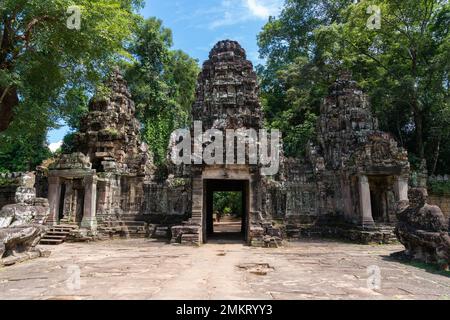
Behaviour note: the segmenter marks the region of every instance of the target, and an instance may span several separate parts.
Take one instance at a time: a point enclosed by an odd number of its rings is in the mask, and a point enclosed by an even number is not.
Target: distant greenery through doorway
[[[218,213],[222,215],[222,216],[227,215],[232,215],[236,217],[242,217],[242,192],[214,192],[214,213]]]

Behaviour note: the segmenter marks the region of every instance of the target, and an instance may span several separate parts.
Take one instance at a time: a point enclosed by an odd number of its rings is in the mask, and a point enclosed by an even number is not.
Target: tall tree
[[[260,55],[267,60],[266,66],[257,68],[261,81],[262,99],[268,125],[277,127],[283,131],[285,150],[287,156],[301,156],[304,152],[304,145],[313,135],[314,131],[315,115],[319,112],[320,101],[326,93],[327,88],[334,79],[334,66],[327,63],[327,58],[318,46],[315,31],[322,26],[341,21],[341,10],[351,3],[351,0],[332,0],[328,1],[310,0],[286,0],[282,11],[278,18],[271,18],[258,36],[258,42],[260,49]]]
[[[449,52],[450,40],[449,35],[450,7],[447,0],[364,0],[349,6],[343,13],[346,20],[342,23],[335,23],[330,26],[320,28],[317,33],[318,42],[333,63],[343,68],[352,70],[355,78],[371,96],[374,110],[380,118],[384,128],[395,133],[419,159],[428,158],[430,164],[436,162],[432,158],[434,145],[445,137],[448,124],[449,92],[449,76],[450,60]],[[378,27],[372,28],[368,8],[372,8],[373,18],[379,20]]]
[[[134,99],[136,103],[138,116],[144,125],[144,136],[152,149],[157,164],[161,165],[165,163],[170,135],[173,130],[188,126],[190,118],[190,111],[194,99],[196,79],[200,70],[197,62],[182,51],[171,50],[172,42],[172,33],[170,29],[164,27],[161,20],[150,18],[141,23],[129,49],[135,59],[127,68],[126,76]]]
[[[43,128],[51,125],[55,117],[67,115],[71,111],[66,99],[68,93],[89,90],[110,65],[110,61],[125,53],[122,42],[131,34],[132,26],[137,18],[133,11],[142,6],[143,0],[1,0],[0,5],[0,132],[5,131],[10,125],[14,117],[22,117],[27,118],[27,114]],[[78,8],[81,14],[80,24],[78,29]],[[74,4],[78,7],[69,10]]]
[[[42,163],[42,161],[52,156],[48,147],[45,143],[45,134],[37,135],[39,134],[31,133],[25,133],[19,136],[14,136],[0,135],[0,172],[22,172],[35,170],[36,166]]]
[[[297,154],[302,151],[302,143],[295,145],[295,141],[305,141],[305,133],[311,135],[312,130],[289,130],[290,126],[308,128],[308,115],[317,114],[321,99],[326,95],[326,89],[342,70],[351,70],[355,79],[370,96],[374,111],[381,121],[382,128],[395,134],[403,145],[409,149],[413,165],[426,157],[431,171],[450,169],[449,165],[439,160],[439,155],[450,154],[447,150],[449,116],[449,21],[450,17],[448,0],[381,0],[341,1],[287,0],[279,18],[270,20],[259,36],[261,55],[269,60],[265,69],[261,69],[263,96],[269,120],[272,124],[286,126],[288,142],[288,154]]]

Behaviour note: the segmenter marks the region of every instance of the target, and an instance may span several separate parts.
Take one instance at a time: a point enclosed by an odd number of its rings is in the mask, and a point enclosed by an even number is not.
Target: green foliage
[[[47,130],[51,128],[57,128],[62,118],[71,128],[78,128],[81,116],[87,111],[87,103],[100,81],[119,60],[129,59],[130,55],[124,48],[124,44],[130,37],[139,18],[134,12],[142,6],[143,0],[1,0],[0,5],[0,37],[1,41],[0,54],[0,98],[6,92],[10,93],[17,103],[0,100],[0,119],[8,118],[10,107],[14,115],[13,120],[8,129],[0,134],[0,167],[13,171],[19,171],[31,169],[43,159],[48,152],[45,142]],[[70,30],[67,26],[68,15],[67,10],[72,4],[81,8],[81,30]]]
[[[130,90],[136,103],[137,114],[144,126],[144,136],[153,152],[156,164],[161,166],[165,164],[166,160],[168,145],[171,133],[176,129],[187,127],[190,123],[190,111],[195,98],[195,87],[199,69],[197,62],[181,51],[172,51],[172,31],[162,26],[162,21],[155,18],[150,18],[140,23],[129,49],[135,59],[132,63],[127,65],[126,77],[130,86]]]
[[[232,214],[236,216],[241,217],[243,213],[242,202],[242,192],[215,192],[213,196],[214,196],[214,206],[213,211],[228,215]]]
[[[294,128],[308,120],[307,113],[318,114],[321,99],[327,94],[327,89],[341,71],[351,70],[354,78],[370,96],[374,113],[380,118],[381,128],[396,135],[401,144],[419,159],[426,158],[430,172],[449,172],[450,164],[446,160],[450,155],[449,71],[450,63],[449,51],[450,43],[449,34],[450,6],[446,0],[362,0],[358,2],[339,0],[324,1],[306,0],[287,0],[278,19],[272,18],[264,27],[258,38],[261,56],[267,59],[267,65],[258,69],[261,80],[262,96],[269,125],[278,126],[283,130],[287,156],[302,154],[304,143],[301,130],[288,130]],[[381,28],[372,30],[367,27],[369,16],[367,10],[370,5],[378,5],[381,9]]]
[[[10,41],[2,46],[2,55],[0,55],[0,88],[15,88],[20,99],[19,105],[15,107],[15,119],[33,119],[42,128],[52,127],[58,117],[70,117],[77,105],[73,103],[74,96],[85,95],[88,91],[92,91],[103,75],[107,73],[114,62],[121,57],[130,57],[123,47],[124,41],[129,38],[138,17],[132,12],[142,6],[142,0],[31,0],[2,0],[0,7],[0,16],[5,17],[0,23],[0,31],[2,35],[7,30],[12,31]],[[66,12],[70,5],[77,5],[81,10],[81,30],[71,30],[66,26],[69,16]]]
[[[328,59],[322,52],[315,35],[315,31],[322,26],[330,24],[341,19],[340,10],[353,1],[327,1],[309,0],[305,1],[287,0],[281,13],[277,19],[271,18],[258,36],[258,42],[260,49],[260,55],[268,60],[266,66],[259,66],[258,71],[261,81],[262,100],[267,121],[270,127],[277,127],[282,131],[286,156],[299,156],[304,154],[307,141],[314,133],[314,116],[318,115],[321,102],[327,91],[329,85],[335,80],[336,66],[327,63]]]
[[[4,177],[0,177],[0,187],[7,186],[17,186],[18,184],[18,180],[16,179],[9,179]]]
[[[60,148],[60,149],[55,152],[56,154],[60,154],[64,153],[67,154],[71,153],[75,151],[75,137],[76,133],[75,132],[71,132],[67,134],[66,134],[64,138],[63,137],[63,142]]]
[[[450,181],[432,181],[434,182],[429,182],[428,186],[430,193],[437,194],[442,194],[449,195],[450,193]]]
[[[446,124],[450,118],[439,117],[442,121],[433,121],[438,114],[444,115],[440,111],[448,108],[448,86],[450,62],[448,58],[449,37],[448,30],[450,8],[447,1],[436,0],[380,1],[366,0],[350,6],[343,11],[344,21],[320,28],[316,33],[321,45],[334,64],[340,64],[342,68],[353,71],[354,77],[370,95],[374,112],[379,116],[383,128],[397,134],[399,139],[420,158],[428,157],[429,163],[434,162],[436,140],[442,139],[444,131],[448,131]],[[367,9],[371,4],[381,7],[381,28],[373,30],[367,29]],[[435,136],[432,135],[432,130],[439,133]]]
[[[283,132],[288,132],[283,140],[286,154],[299,157],[305,156],[305,147],[309,141],[313,140],[315,136],[315,130],[318,117],[313,113],[307,110],[303,119],[295,118],[294,114],[290,109],[282,113],[280,117],[272,121],[271,126],[279,129]]]
[[[118,130],[114,128],[107,128],[103,130],[102,129],[101,133],[107,135],[108,135],[115,139],[119,137],[120,135],[120,134]]]
[[[45,135],[43,136],[29,134],[29,135],[14,136],[14,137],[4,135],[0,135],[0,172],[14,172],[33,171],[37,165],[41,164],[43,160],[51,157],[52,153],[44,143],[45,139]]]

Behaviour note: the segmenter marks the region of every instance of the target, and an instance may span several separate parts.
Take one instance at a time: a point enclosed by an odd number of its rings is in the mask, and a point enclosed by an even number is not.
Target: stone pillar
[[[59,177],[51,176],[48,179],[49,186],[48,189],[48,198],[50,210],[50,213],[47,220],[47,225],[57,225],[59,220],[59,211],[61,203],[61,180]]]
[[[397,178],[396,176],[395,187],[395,192],[397,197],[397,201],[409,200],[408,199],[408,179],[407,177],[399,176]]]
[[[81,223],[81,227],[96,231],[97,226],[96,213],[96,208],[97,186],[97,175],[92,175],[94,176],[89,176],[84,178],[85,193],[84,198],[84,207],[83,218]]]
[[[371,200],[370,191],[370,187],[368,177],[364,175],[359,177],[359,197],[361,216],[362,227],[374,227],[374,222],[372,214]]]
[[[203,181],[201,177],[195,177],[194,179],[193,177],[192,194],[192,222],[199,225],[202,225],[203,217]]]

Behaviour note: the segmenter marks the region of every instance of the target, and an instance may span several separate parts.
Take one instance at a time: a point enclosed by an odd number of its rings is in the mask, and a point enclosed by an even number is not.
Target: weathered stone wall
[[[450,219],[450,195],[438,194],[430,194],[428,198],[428,203],[431,205],[435,205],[439,207],[441,207],[440,208],[447,219]]]
[[[15,203],[15,195],[17,187],[18,186],[0,186],[0,208],[6,205]]]
[[[170,224],[183,221],[191,216],[192,204],[191,181],[180,178],[173,184],[169,181],[158,183],[147,184],[145,187],[143,208],[142,212],[146,219],[154,223],[168,223]]]
[[[10,204],[20,203],[24,203],[31,199],[36,198],[35,179],[35,173],[24,173],[20,172],[18,173],[14,173],[0,174],[0,209],[4,206]]]
[[[0,173],[0,210],[4,205],[12,204],[16,203],[15,198],[17,189],[20,185],[20,179],[25,173]]]

